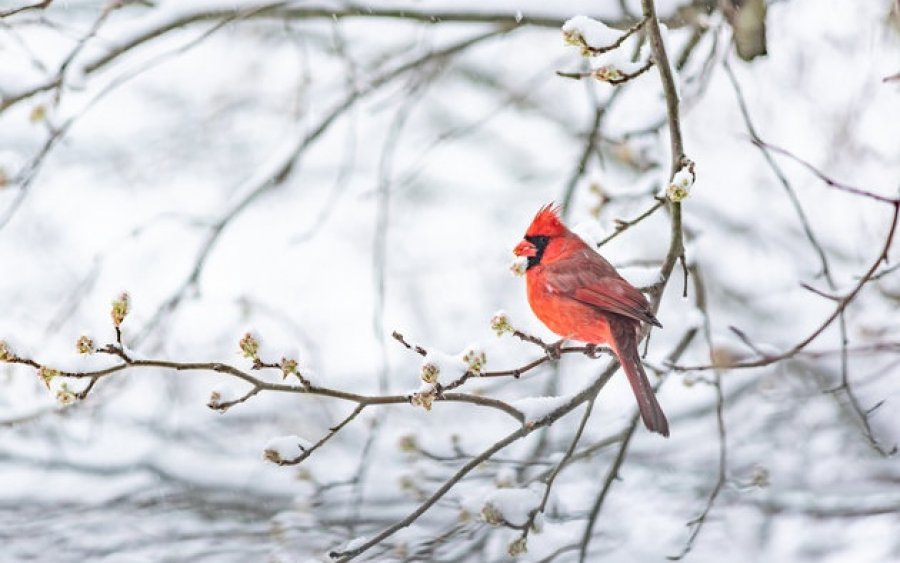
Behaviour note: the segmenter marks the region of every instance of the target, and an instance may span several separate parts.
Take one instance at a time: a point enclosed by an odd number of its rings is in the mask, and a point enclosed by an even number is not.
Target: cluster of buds
[[[425,359],[422,364],[420,370],[420,377],[422,381],[428,384],[435,384],[438,380],[440,372],[440,367],[436,364]]]
[[[60,371],[46,366],[41,366],[38,370],[38,375],[44,383],[49,390],[51,380],[56,377],[60,375]]]
[[[492,503],[489,502],[484,504],[481,510],[481,516],[484,522],[493,526],[501,526],[506,524],[506,521],[501,511],[495,507]]]
[[[36,124],[42,122],[46,119],[47,115],[47,111],[46,107],[42,104],[38,104],[32,108],[29,114],[29,120],[32,124]]]
[[[79,337],[76,343],[76,349],[79,354],[92,354],[95,350],[94,343],[92,339],[87,336],[83,335]]]
[[[0,361],[5,362],[10,362],[16,359],[15,355],[9,348],[8,344],[4,341],[0,341]]]
[[[401,491],[411,494],[416,500],[422,501],[427,497],[426,493],[416,481],[415,477],[408,475],[402,475],[398,481],[398,485]]]
[[[77,397],[76,394],[69,389],[67,383],[62,383],[56,393],[56,400],[60,406],[67,406],[75,402]]]
[[[751,477],[751,484],[756,487],[761,488],[765,488],[770,485],[769,472],[764,466],[756,465],[752,468]]]
[[[601,183],[595,180],[590,183],[588,188],[589,192],[596,197],[596,202],[591,206],[590,211],[591,215],[596,218],[599,218],[600,213],[604,205],[610,201],[610,197],[606,193]]]
[[[619,69],[612,65],[602,65],[591,72],[592,76],[600,81],[606,82],[619,81],[626,77]]]
[[[507,550],[508,554],[512,557],[516,557],[523,554],[527,552],[527,539],[523,536],[521,536],[509,544]]]
[[[418,406],[423,408],[427,411],[431,410],[434,400],[437,395],[437,390],[433,385],[427,384],[423,384],[420,390],[410,396],[410,401],[413,406]]]
[[[471,346],[464,351],[462,358],[468,367],[468,370],[475,375],[480,375],[487,361],[485,352],[479,348]]]
[[[565,43],[579,48],[582,55],[586,57],[592,55],[592,50],[587,44],[582,34],[577,30],[568,30],[564,28],[563,31],[563,38]]]
[[[239,342],[239,346],[243,356],[254,360],[258,360],[259,346],[259,342],[255,336],[252,333],[248,332],[242,338]]]
[[[688,197],[696,177],[694,170],[694,163],[687,159],[673,177],[666,190],[666,194],[669,200],[673,202],[680,202]]]
[[[408,434],[401,437],[398,443],[398,447],[402,452],[412,454],[419,452],[419,446],[415,436],[411,434]]]
[[[492,329],[497,335],[499,337],[505,334],[514,332],[514,329],[510,322],[509,318],[504,311],[499,311],[490,319],[490,325]]]
[[[299,375],[298,367],[298,363],[296,360],[284,357],[280,360],[279,366],[283,375],[283,379],[285,379],[291,375]]]
[[[515,258],[510,265],[510,270],[514,275],[519,276],[524,276],[526,272],[528,265],[528,261],[527,257],[520,256]]]
[[[216,390],[211,392],[209,402],[208,400],[207,406],[211,409],[216,410],[222,412],[226,411],[228,407],[222,406],[222,395],[220,391]]]
[[[726,346],[715,346],[712,351],[711,358],[713,366],[718,369],[728,369],[738,362],[740,358],[737,352],[731,348]]]
[[[281,464],[285,462],[278,450],[273,448],[268,448],[264,450],[263,455],[264,459],[272,463],[277,464]]]
[[[561,27],[565,43],[578,47],[581,52],[582,56],[590,56],[610,50],[623,41],[631,32],[626,35],[619,31],[611,28],[599,21],[585,16],[581,15],[569,19]]]
[[[128,293],[123,292],[118,298],[112,301],[111,314],[111,318],[115,327],[119,328],[129,312],[130,306],[130,301]]]

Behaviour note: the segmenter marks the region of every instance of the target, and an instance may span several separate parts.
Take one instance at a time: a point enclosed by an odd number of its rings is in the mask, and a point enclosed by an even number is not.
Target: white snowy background
[[[364,394],[416,392],[421,358],[390,338],[395,329],[422,346],[452,354],[475,342],[486,352],[488,369],[514,368],[542,355],[540,348],[491,331],[490,316],[503,308],[518,329],[551,340],[525,303],[524,282],[508,271],[512,250],[540,205],[562,200],[582,156],[598,107],[606,108],[585,174],[577,178],[567,220],[599,240],[653,205],[668,178],[669,144],[657,69],[621,87],[555,75],[586,68],[577,48],[565,44],[559,26],[577,13],[619,23],[640,12],[639,2],[344,2],[179,1],[125,4],[92,29],[107,3],[88,0],[58,0],[49,7],[0,18],[0,288],[0,337],[16,354],[60,370],[90,369],[111,359],[78,357],[73,344],[86,333],[100,345],[114,341],[109,302],[125,290],[132,297],[123,340],[138,356],[181,361],[220,361],[250,369],[237,344],[249,329],[259,335],[264,360],[293,356],[313,383]],[[266,447],[293,448],[289,435],[314,444],[355,407],[331,398],[263,392],[221,414],[206,407],[212,391],[236,397],[250,388],[219,373],[131,369],[100,380],[85,401],[62,408],[30,367],[0,363],[0,561],[328,561],[328,552],[376,533],[405,516],[478,452],[516,428],[513,420],[497,411],[466,403],[370,407],[301,465],[280,467],[263,459]],[[723,61],[732,67],[760,138],[800,156],[831,178],[894,198],[900,182],[900,82],[882,80],[900,71],[900,21],[889,0],[783,0],[768,6],[768,56],[747,63],[735,57],[721,14],[699,17],[709,28],[678,75],[686,153],[696,164],[696,181],[683,206],[687,261],[703,271],[713,342],[718,356],[756,357],[729,327],[736,327],[765,352],[787,351],[827,319],[836,303],[800,285],[843,296],[876,259],[889,229],[890,206],[835,190],[790,159],[775,155],[830,263],[831,288],[786,192],[749,135]],[[840,332],[835,322],[801,355],[762,368],[721,371],[727,439],[726,481],[686,559],[694,561],[884,561],[900,559],[900,464],[873,449],[844,392],[829,393],[841,380]],[[668,441],[639,426],[592,530],[588,560],[656,561],[681,552],[717,480],[720,441],[712,372],[668,372],[658,397],[672,424]],[[483,521],[486,501],[519,525],[543,493],[542,478],[571,443],[582,409],[510,446],[470,474],[414,524],[363,556],[378,560],[502,561],[520,532]],[[540,533],[530,533],[524,561],[576,561],[586,521],[636,407],[625,378],[617,374],[601,392],[578,446],[583,455],[562,470],[554,484]],[[900,275],[896,243],[882,277],[867,284],[846,311],[849,379],[864,410],[884,401],[869,417],[872,434],[886,451],[900,440]],[[573,395],[590,384],[609,361],[571,354],[516,379],[470,380],[463,390],[515,403],[536,419],[556,402],[533,397]],[[660,210],[601,249],[635,285],[652,284],[669,242],[669,217]],[[646,359],[659,368],[686,330],[703,322],[691,284],[683,299],[680,266],[668,284]],[[711,350],[698,336],[678,364],[708,365]],[[675,59],[690,39],[691,26],[672,24],[668,39]],[[499,24],[428,17],[446,11],[506,18]],[[477,36],[480,40],[440,58],[427,55]],[[682,2],[666,0],[657,7],[667,19]],[[142,40],[108,63],[104,58],[136,39]],[[0,13],[27,2],[4,0]],[[279,372],[257,373],[278,382]]]

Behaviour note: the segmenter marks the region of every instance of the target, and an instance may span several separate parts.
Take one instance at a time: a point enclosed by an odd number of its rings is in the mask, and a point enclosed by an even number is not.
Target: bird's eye
[[[542,254],[544,250],[549,242],[550,237],[541,235],[530,235],[524,237],[526,240],[535,246],[539,254]]]

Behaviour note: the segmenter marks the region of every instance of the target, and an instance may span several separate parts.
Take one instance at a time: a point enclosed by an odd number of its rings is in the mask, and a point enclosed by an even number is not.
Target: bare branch
[[[41,0],[43,1],[36,2],[32,4],[28,4],[15,8],[3,11],[0,11],[0,18],[4,18],[29,11],[35,10],[39,10],[47,8],[52,4],[53,0]]]

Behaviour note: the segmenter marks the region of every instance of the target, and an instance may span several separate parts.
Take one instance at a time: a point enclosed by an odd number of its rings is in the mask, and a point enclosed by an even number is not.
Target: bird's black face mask
[[[536,255],[527,257],[527,270],[541,263],[540,262],[551,237],[540,235],[534,235],[528,236],[523,237],[536,248]]]

